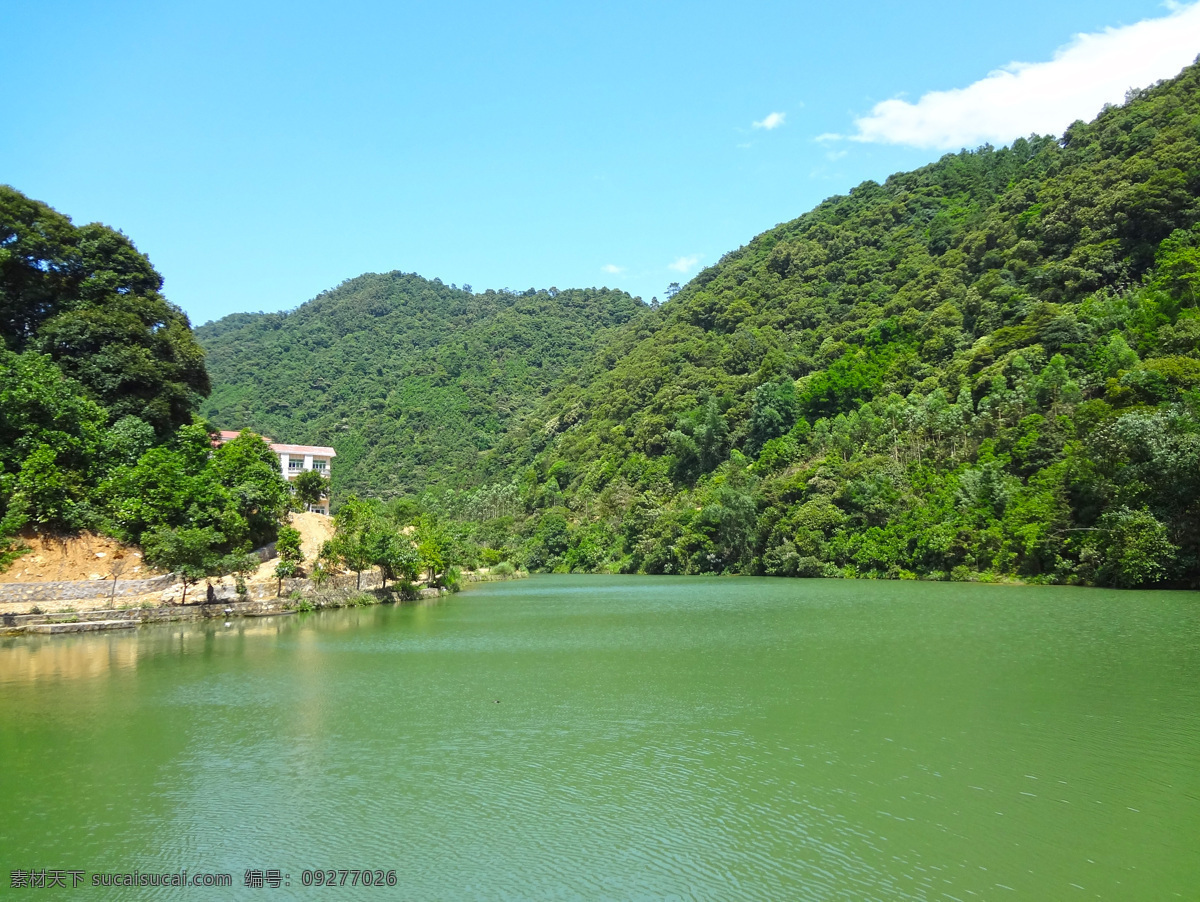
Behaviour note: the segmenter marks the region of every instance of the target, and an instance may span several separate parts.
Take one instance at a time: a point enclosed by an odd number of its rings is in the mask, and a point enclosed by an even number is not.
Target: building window
[[[323,460],[314,460],[313,465],[313,469],[320,472],[325,473],[327,466],[327,462]]]
[[[289,459],[288,466],[289,472],[294,471],[300,471],[303,467],[303,459]]]

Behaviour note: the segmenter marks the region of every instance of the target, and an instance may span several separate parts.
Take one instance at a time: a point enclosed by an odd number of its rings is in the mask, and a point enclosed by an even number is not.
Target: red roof
[[[299,455],[311,455],[315,457],[323,457],[332,458],[336,456],[334,448],[323,446],[310,446],[290,444],[273,443],[269,437],[263,436],[264,440],[268,442],[272,450],[278,454]],[[216,444],[220,444],[237,438],[241,432],[221,430]]]
[[[316,457],[326,457],[331,458],[336,456],[335,450],[330,447],[272,443],[270,447],[275,453],[294,455],[312,455]]]

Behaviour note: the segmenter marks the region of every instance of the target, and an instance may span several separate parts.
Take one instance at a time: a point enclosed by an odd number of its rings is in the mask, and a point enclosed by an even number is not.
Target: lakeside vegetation
[[[207,429],[193,421],[196,404],[211,388],[200,348],[183,313],[160,295],[162,278],[126,236],[97,223],[77,227],[66,217],[8,187],[0,186],[0,425],[0,564],[7,564],[23,550],[18,534],[24,527],[59,533],[89,529],[144,546],[149,564],[216,569],[220,560],[237,567],[237,555],[274,538],[279,518],[287,507],[288,491],[268,447],[249,435],[214,450]]]
[[[75,227],[67,217],[7,186],[0,186],[0,505],[0,569],[23,553],[22,530],[66,534],[90,529],[142,548],[148,564],[182,574],[186,586],[207,576],[250,573],[260,562],[250,551],[280,540],[284,549],[282,577],[302,573],[295,531],[284,525],[289,511],[325,487],[301,481],[295,494],[281,473],[278,458],[261,436],[248,431],[220,444],[196,410],[211,388],[202,350],[195,340],[185,314],[161,296],[162,278],[125,235],[98,224]],[[415,544],[397,530],[386,536],[368,507],[347,504],[338,519],[336,536],[322,558],[327,570],[362,559],[407,575],[412,565],[429,569],[434,583],[445,578],[456,560],[438,545],[435,525],[424,527]],[[361,547],[363,530],[346,525],[361,507],[359,522],[372,522],[367,551]]]

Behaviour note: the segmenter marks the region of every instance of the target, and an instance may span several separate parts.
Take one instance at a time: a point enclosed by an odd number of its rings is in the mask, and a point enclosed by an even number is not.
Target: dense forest
[[[932,165],[829,199],[804,216],[766,232],[701,273],[668,303],[634,322],[493,455],[493,485],[457,501],[475,543],[542,569],[966,579],[1019,579],[1124,586],[1197,585],[1200,575],[1200,68],[1194,66],[1055,138],[1041,137],[946,156]]]
[[[1200,583],[1200,98],[1194,66],[1172,81],[1136,92],[1089,123],[1077,122],[1060,138],[1038,137],[946,156],[928,167],[864,185],[758,237],[701,273],[665,306],[633,318],[530,416],[519,420],[483,459],[484,487],[425,493],[398,506],[452,518],[465,559],[510,560],[541,570],[1003,580],[1136,586]]]
[[[143,546],[148,562],[193,576],[250,569],[249,550],[274,540],[292,498],[274,455],[260,437],[246,434],[215,449],[206,425],[195,420],[194,413],[210,386],[202,350],[194,339],[186,316],[161,295],[162,278],[125,235],[99,224],[75,226],[69,218],[5,185],[0,190],[0,570],[23,551],[22,530],[62,533],[93,529]]]
[[[360,276],[286,314],[237,314],[197,328],[215,390],[200,409],[216,425],[228,429],[250,428],[281,441],[335,446],[339,456],[332,470],[335,492],[344,499],[350,492],[387,500],[441,486],[463,488],[479,483],[485,454],[553,389],[562,386],[617,329],[647,308],[623,292],[606,290],[472,291],[394,271]]]

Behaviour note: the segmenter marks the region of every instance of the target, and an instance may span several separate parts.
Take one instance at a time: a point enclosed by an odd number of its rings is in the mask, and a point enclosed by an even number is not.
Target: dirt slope
[[[311,567],[319,552],[322,543],[333,537],[333,522],[331,517],[309,512],[290,514],[290,525],[301,533],[301,549],[304,556],[305,571]],[[278,561],[273,560],[262,563],[250,581],[275,581],[274,571]]]
[[[138,548],[124,545],[113,539],[91,533],[62,537],[28,533],[23,540],[32,550],[15,560],[8,570],[0,574],[0,584],[50,581],[87,580],[134,579],[152,577],[159,572],[145,563]],[[332,518],[306,512],[291,514],[291,525],[301,533],[303,552],[306,564],[311,565],[319,552],[322,543],[333,536]],[[261,566],[253,579],[273,580],[276,561],[268,561]]]
[[[145,564],[139,549],[123,545],[115,540],[91,533],[84,533],[76,536],[60,537],[29,533],[22,538],[31,550],[14,561],[7,571],[0,573],[0,583],[22,583],[48,581],[113,579],[114,573],[118,579],[138,579],[157,575],[157,571]]]

